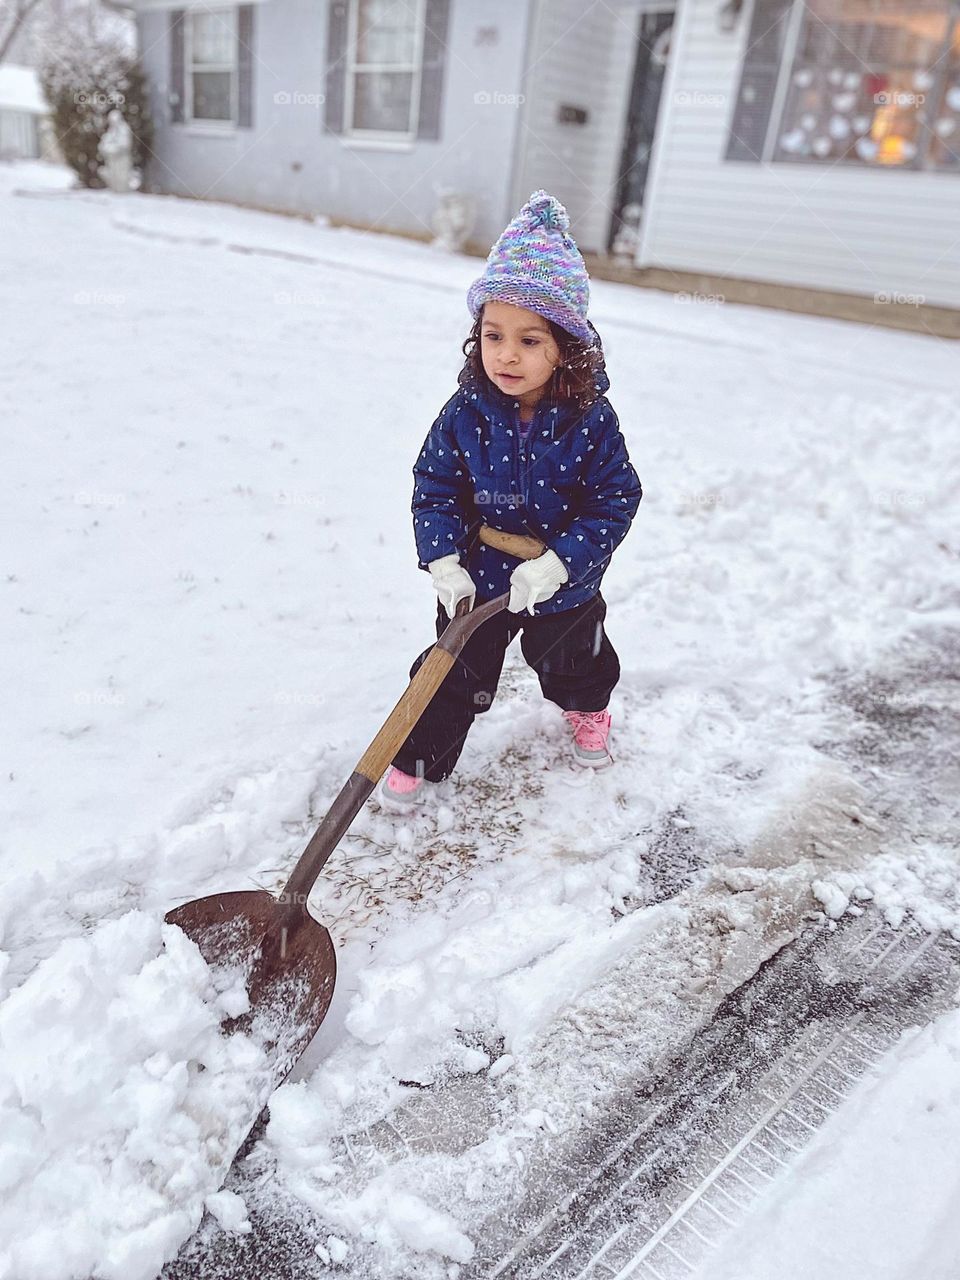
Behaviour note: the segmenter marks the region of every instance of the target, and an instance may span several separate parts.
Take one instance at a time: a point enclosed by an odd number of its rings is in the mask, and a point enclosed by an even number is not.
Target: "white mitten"
[[[513,571],[510,581],[511,586],[508,610],[516,613],[526,609],[533,616],[533,606],[551,598],[559,587],[568,580],[568,572],[557,554],[549,549],[538,557],[524,561]]]
[[[452,619],[459,601],[469,597],[472,610],[476,592],[476,587],[470,575],[460,563],[458,555],[454,553],[427,564],[432,577],[434,586],[449,618]]]

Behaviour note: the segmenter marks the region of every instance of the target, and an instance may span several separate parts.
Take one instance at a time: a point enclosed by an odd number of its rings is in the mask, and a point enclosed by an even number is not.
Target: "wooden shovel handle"
[[[479,532],[480,540],[491,547],[521,559],[531,559],[539,557],[546,549],[545,544],[531,536],[505,532],[482,523]]]
[[[456,660],[454,655],[444,650],[437,644],[431,651],[413,678],[377,735],[357,764],[355,771],[375,784],[383,774],[436,692]]]
[[[355,771],[375,784],[382,775],[446,676],[470,635],[483,622],[506,607],[510,595],[506,594],[473,610],[467,610],[465,601],[458,605],[457,613],[434,648],[427,657],[376,737],[358,763]],[[531,536],[508,533],[482,523],[478,535],[483,543],[521,559],[533,559],[543,554],[546,545]]]
[[[422,664],[379,732],[357,764],[355,771],[370,779],[375,785],[421,716],[473,632],[485,621],[505,608],[510,594],[505,594],[470,611],[467,600],[459,603],[456,614]]]
[[[486,621],[507,607],[509,597],[508,593],[470,610],[467,601],[461,601],[456,614],[422,664],[320,823],[293,870],[281,894],[281,901],[305,902],[322,868],[411,730],[421,716],[473,632]]]

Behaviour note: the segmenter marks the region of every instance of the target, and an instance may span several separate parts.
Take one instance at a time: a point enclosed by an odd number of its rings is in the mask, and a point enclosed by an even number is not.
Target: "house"
[[[960,307],[960,9],[956,0],[616,0],[265,0],[230,6],[135,0],[141,47],[152,90],[156,137],[147,188],[304,213],[321,212],[348,224],[429,237],[443,193],[466,195],[476,207],[472,242],[486,247],[532,190],[544,186],[565,201],[580,247],[678,289],[689,279],[826,291],[896,306]]]
[[[665,82],[637,255],[638,263],[702,273],[709,279],[732,277],[858,295],[876,304],[870,319],[882,322],[884,309],[960,308],[960,6],[953,0],[753,0],[738,14],[732,0],[723,9],[713,0],[682,0]]]
[[[5,63],[0,65],[0,161],[39,158],[44,150],[43,125],[48,120],[49,112],[41,91],[36,71],[30,67]]]

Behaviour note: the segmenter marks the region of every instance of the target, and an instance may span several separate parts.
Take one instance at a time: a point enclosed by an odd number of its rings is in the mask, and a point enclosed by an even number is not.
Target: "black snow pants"
[[[544,696],[564,710],[593,711],[604,710],[621,673],[618,657],[603,627],[607,606],[599,593],[583,605],[567,611],[537,616],[504,610],[482,624],[472,636],[392,762],[402,772],[434,782],[442,781],[453,772],[475,717],[489,709],[495,697],[507,647],[520,631],[522,656],[537,673]],[[438,639],[449,621],[442,605],[438,602],[436,626]],[[427,649],[416,659],[409,672],[412,679],[431,650]]]

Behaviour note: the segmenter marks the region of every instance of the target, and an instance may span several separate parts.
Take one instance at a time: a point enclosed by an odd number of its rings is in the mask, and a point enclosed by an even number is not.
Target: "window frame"
[[[342,137],[346,140],[408,144],[415,142],[418,136],[425,38],[427,0],[414,0],[408,7],[415,5],[413,59],[411,63],[359,63],[357,59],[360,0],[349,0],[345,66]],[[356,76],[359,71],[364,74],[383,73],[412,73],[410,109],[406,130],[378,130],[357,128],[354,123],[355,94]]]
[[[239,4],[199,9],[186,9],[184,28],[184,94],[185,100],[184,123],[193,127],[214,132],[235,131],[239,125]],[[232,59],[231,64],[194,64],[194,18],[198,16],[210,17],[214,15],[230,15]],[[199,117],[194,114],[194,74],[197,70],[211,72],[230,71],[230,115],[227,119]]]
[[[732,157],[725,153],[724,159],[737,163],[783,164],[793,166],[841,167],[845,170],[920,172],[931,174],[960,174],[958,164],[938,164],[931,158],[935,130],[926,117],[922,123],[923,144],[912,159],[900,164],[875,164],[849,157],[791,156],[777,153],[777,145],[784,126],[784,117],[807,5],[804,0],[790,0],[783,50],[774,85],[763,143],[759,156],[754,158]],[[944,97],[950,65],[949,53],[960,32],[960,0],[943,0],[948,20],[942,48],[935,64],[935,81],[926,99],[939,107]],[[742,55],[739,65],[739,79],[727,130],[727,153],[730,146],[742,82],[748,62]],[[753,11],[757,0],[753,0],[744,24],[748,37]]]

